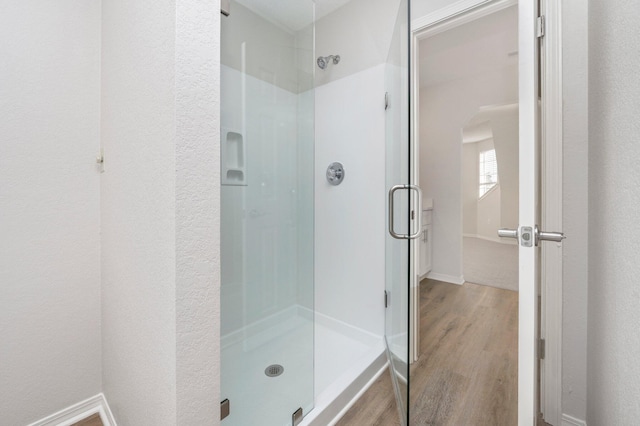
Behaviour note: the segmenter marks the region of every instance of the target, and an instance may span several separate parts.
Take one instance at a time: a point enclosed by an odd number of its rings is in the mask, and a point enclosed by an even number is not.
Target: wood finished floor
[[[72,425],[73,426],[103,426],[103,424],[98,413],[93,415],[83,420]]]
[[[454,426],[509,426],[517,424],[517,344],[518,322],[518,292],[467,283],[461,286],[430,280],[423,280],[421,284],[420,358],[410,368],[410,426]],[[387,371],[382,375],[336,425],[342,426],[399,425],[390,377]]]

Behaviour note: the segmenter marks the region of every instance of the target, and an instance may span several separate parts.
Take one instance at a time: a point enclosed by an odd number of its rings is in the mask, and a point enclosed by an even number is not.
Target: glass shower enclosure
[[[364,0],[236,0],[221,21],[221,257],[222,271],[221,300],[221,414],[223,426],[271,426],[298,425],[323,426],[340,412],[317,414],[326,408],[337,409],[329,392],[335,390],[335,400],[355,397],[388,359],[402,424],[407,425],[408,411],[409,238],[405,238],[416,226],[411,224],[410,205],[416,198],[409,189],[408,0],[387,0],[375,3]],[[319,170],[316,163],[318,152],[345,161],[345,183],[329,188],[325,169]],[[377,206],[374,212],[361,211],[362,204]],[[343,213],[349,220],[331,228]],[[349,256],[367,257],[362,263]]]
[[[228,400],[229,412],[222,425],[288,425],[311,410],[314,402],[313,251],[313,137],[313,1],[290,0],[272,2],[260,1],[234,2],[228,16],[222,17],[221,58],[221,244],[222,267],[221,374],[223,397]],[[277,19],[290,13],[295,14],[299,28],[291,28],[292,22]]]

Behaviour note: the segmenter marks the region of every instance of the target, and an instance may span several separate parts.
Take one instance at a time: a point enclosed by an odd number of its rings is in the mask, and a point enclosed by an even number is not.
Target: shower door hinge
[[[389,109],[390,107],[389,93],[387,92],[385,92],[385,110]]]
[[[546,351],[546,344],[544,339],[539,339],[538,342],[538,358],[542,360],[545,359]]]
[[[98,166],[99,171],[102,173],[105,171],[104,166],[105,161],[104,150],[102,147],[96,157],[96,162]]]
[[[292,426],[296,426],[300,424],[302,422],[303,418],[303,412],[302,408],[298,408],[292,415]]]
[[[389,295],[388,291],[385,290],[384,293],[384,307],[387,308],[389,304]]]
[[[230,413],[230,403],[229,399],[224,399],[220,404],[220,420],[222,420],[226,418]]]
[[[537,38],[540,38],[544,37],[545,33],[545,17],[546,16],[542,15],[537,18],[536,25],[536,34]]]
[[[229,16],[230,14],[230,0],[221,0],[220,4],[221,6],[221,13],[225,16]]]

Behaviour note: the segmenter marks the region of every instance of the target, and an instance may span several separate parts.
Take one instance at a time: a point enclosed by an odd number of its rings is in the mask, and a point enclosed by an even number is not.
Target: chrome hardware
[[[221,0],[220,4],[221,6],[221,13],[225,16],[229,16],[230,14],[230,0]]]
[[[391,105],[390,104],[389,93],[387,92],[385,92],[385,110],[389,109]]]
[[[539,38],[544,37],[545,33],[545,17],[544,15],[537,17],[536,24],[536,37]]]
[[[546,232],[540,231],[537,225],[534,227],[520,227],[520,242],[522,246],[527,247],[538,246],[540,241],[545,241],[562,242],[562,240],[566,238],[562,232]],[[498,229],[498,236],[501,237],[518,239],[518,230],[512,229]]]
[[[396,185],[389,189],[389,201],[388,205],[389,213],[389,232],[392,237],[398,239],[416,239],[422,234],[421,217],[423,215],[418,215],[418,223],[416,226],[417,231],[413,234],[397,234],[394,230],[394,193],[398,190],[403,189],[412,190],[417,193],[417,203],[420,207],[422,204],[422,196],[421,189],[415,185]]]
[[[302,408],[298,408],[292,415],[292,426],[296,426],[300,424],[302,422],[303,418],[303,412]]]
[[[340,61],[341,59],[339,55],[328,55],[330,56],[323,57],[321,56],[317,58],[317,64],[319,68],[323,70],[326,69],[330,61],[332,61],[334,65],[337,65]]]
[[[220,420],[222,420],[229,416],[230,412],[230,403],[229,399],[224,399],[220,404]]]
[[[538,342],[538,358],[543,360],[544,358],[545,360],[546,350],[546,341],[543,339],[539,339]]]
[[[516,229],[510,229],[504,228],[498,230],[498,235],[499,237],[508,238],[513,238],[517,240],[518,238],[518,230]]]
[[[534,232],[535,234],[535,245],[538,246],[540,241],[549,241],[556,242],[560,243],[566,238],[563,233],[559,232],[546,232],[540,231],[536,224]]]
[[[344,168],[342,164],[338,162],[334,162],[329,165],[326,172],[326,176],[327,180],[330,184],[335,186],[339,185],[343,181],[345,174]]]
[[[96,155],[96,162],[98,166],[97,166],[99,171],[102,173],[105,171],[104,166],[105,161],[104,150],[101,148],[99,153],[97,157]]]
[[[526,247],[532,247],[534,242],[534,231],[532,227],[528,227],[522,226],[520,229],[520,242],[521,246]]]

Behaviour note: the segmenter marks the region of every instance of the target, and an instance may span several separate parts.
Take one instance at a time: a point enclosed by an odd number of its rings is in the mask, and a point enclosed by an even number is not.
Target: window
[[[481,198],[495,186],[498,182],[497,165],[495,149],[482,151],[479,156],[479,198]]]

